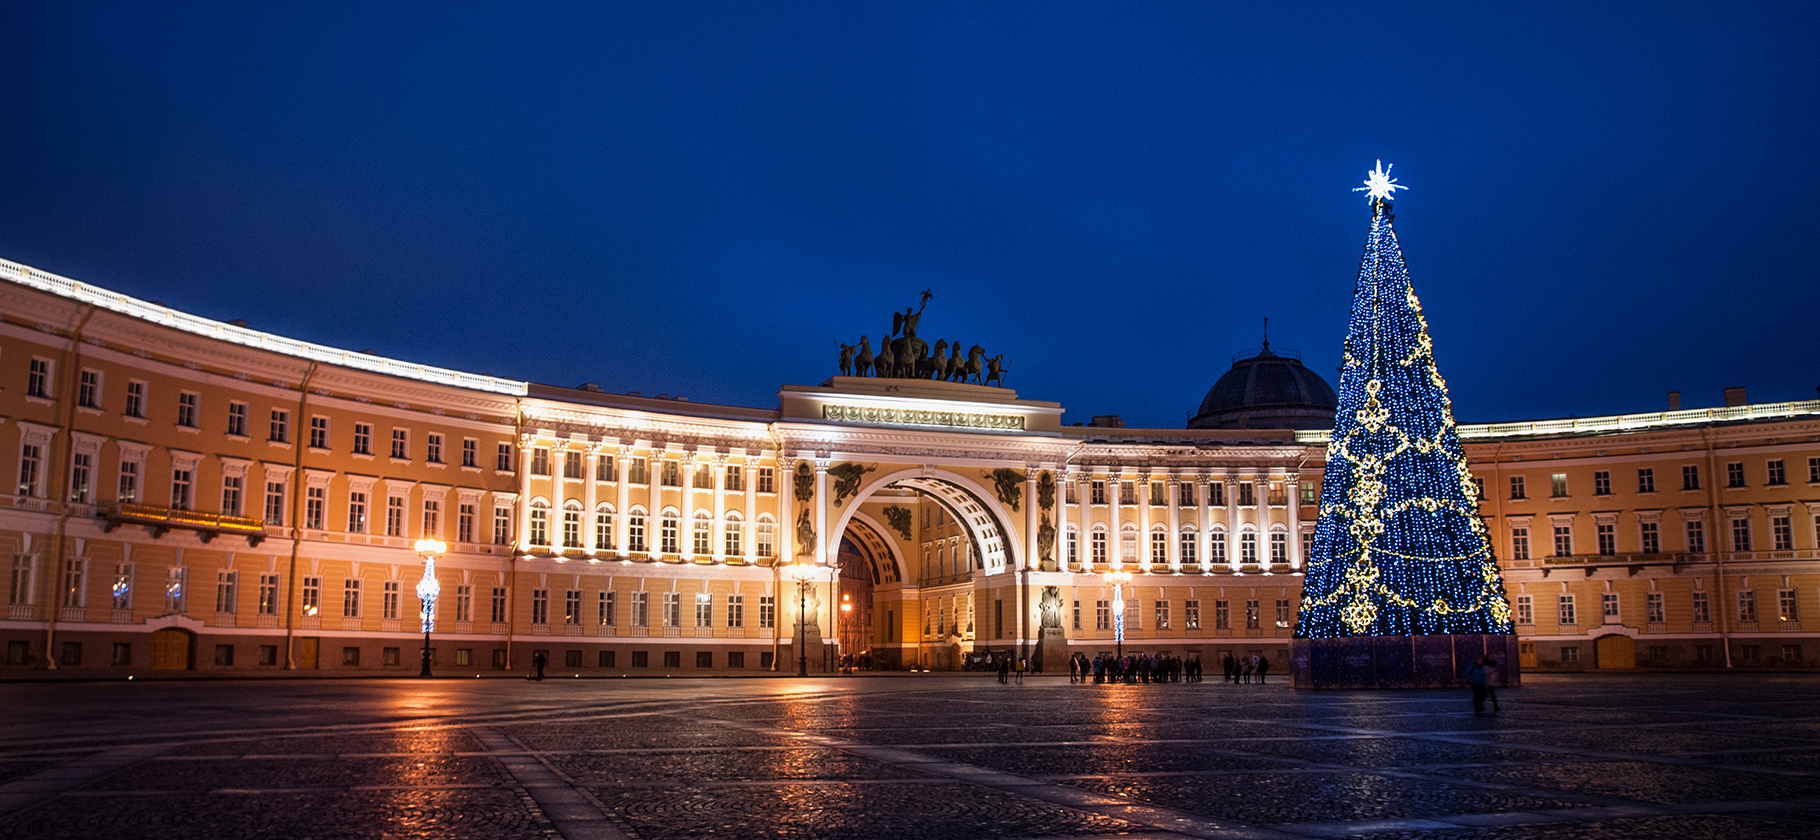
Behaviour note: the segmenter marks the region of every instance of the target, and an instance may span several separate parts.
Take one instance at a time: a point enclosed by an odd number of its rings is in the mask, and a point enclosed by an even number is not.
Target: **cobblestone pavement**
[[[839,679],[218,681],[0,684],[0,838],[449,838],[605,840],[700,837],[861,838],[1409,838],[1415,840],[1820,838],[1820,677],[1744,675],[1531,676],[1525,688],[1504,692],[1504,712],[1475,716],[1462,692],[1294,692],[1285,687],[1202,684],[1083,686],[1047,676],[1008,686],[970,675],[888,675]]]

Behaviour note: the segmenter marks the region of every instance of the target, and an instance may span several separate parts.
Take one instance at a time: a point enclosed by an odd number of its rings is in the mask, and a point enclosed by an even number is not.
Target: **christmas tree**
[[[1360,269],[1344,352],[1339,404],[1327,456],[1319,519],[1295,634],[1299,638],[1512,633],[1510,608],[1476,500],[1478,495],[1460,445],[1445,384],[1436,367],[1431,340],[1393,229],[1392,196],[1399,186],[1380,163],[1359,191],[1369,191],[1373,217]]]

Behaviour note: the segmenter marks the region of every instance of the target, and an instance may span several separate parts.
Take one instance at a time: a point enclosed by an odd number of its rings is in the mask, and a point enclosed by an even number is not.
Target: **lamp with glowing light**
[[[813,585],[813,579],[818,570],[816,565],[807,561],[799,561],[785,567],[786,572],[797,584],[799,595],[799,610],[797,616],[799,638],[798,642],[799,656],[799,677],[807,677],[806,656],[806,594]]]
[[[435,604],[440,592],[440,587],[435,575],[435,560],[446,552],[447,544],[435,539],[420,539],[414,543],[415,550],[424,561],[424,573],[416,588],[421,607],[420,612],[424,641],[420,677],[432,677],[430,637],[435,625]]]
[[[841,613],[841,640],[844,647],[848,647],[851,633],[851,620],[853,608],[850,593],[843,593],[839,609]],[[841,653],[843,665],[842,669],[848,673],[852,672],[851,658],[852,654],[844,649]]]
[[[1114,624],[1116,650],[1116,656],[1122,660],[1122,644],[1125,638],[1124,601],[1122,594],[1122,586],[1134,579],[1131,572],[1120,569],[1108,571],[1103,574],[1104,581],[1113,587],[1113,598],[1112,609]]]

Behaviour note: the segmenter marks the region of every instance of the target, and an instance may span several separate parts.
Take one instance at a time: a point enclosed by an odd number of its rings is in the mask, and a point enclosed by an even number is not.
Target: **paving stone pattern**
[[[1279,685],[1081,686],[1048,676],[1005,687],[986,675],[895,675],[813,680],[330,681],[0,685],[0,801],[0,838],[467,838],[595,840],[745,837],[886,840],[901,838],[1409,838],[1415,840],[1820,838],[1820,708],[1811,703],[1820,677],[1743,675],[1539,676],[1503,695],[1504,713],[1475,715],[1461,692],[1295,692]]]

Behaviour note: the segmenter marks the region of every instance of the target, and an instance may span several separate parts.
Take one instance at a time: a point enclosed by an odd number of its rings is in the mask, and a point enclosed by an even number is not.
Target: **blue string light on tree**
[[[1327,456],[1319,519],[1295,633],[1298,638],[1451,634],[1511,634],[1510,604],[1476,502],[1477,492],[1460,445],[1445,383],[1436,368],[1431,341],[1393,229],[1392,195],[1403,188],[1380,161],[1359,190],[1367,193],[1374,214],[1358,278],[1344,351],[1338,410]]]

